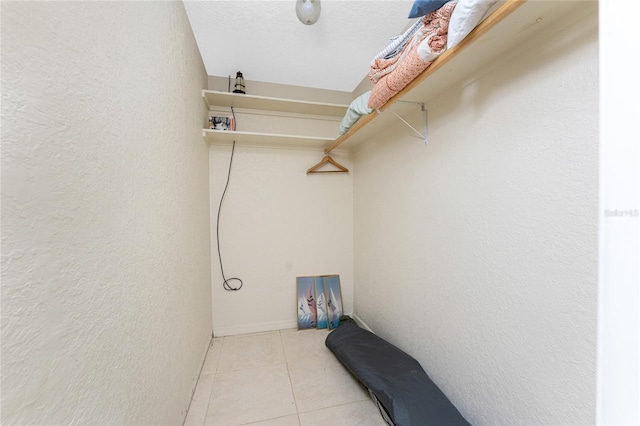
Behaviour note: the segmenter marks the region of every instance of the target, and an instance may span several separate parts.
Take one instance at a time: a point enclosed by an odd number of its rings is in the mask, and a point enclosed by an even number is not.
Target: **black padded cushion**
[[[395,426],[438,425],[469,425],[462,415],[428,376],[417,360],[378,336],[359,327],[352,318],[343,317],[338,328],[329,333],[325,343],[343,365],[366,387],[373,393],[388,414]]]

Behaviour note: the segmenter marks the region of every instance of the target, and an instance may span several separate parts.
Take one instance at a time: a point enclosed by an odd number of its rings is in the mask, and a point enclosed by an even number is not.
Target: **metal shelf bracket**
[[[398,100],[397,103],[403,103],[412,104],[420,106],[421,110],[423,113],[423,127],[424,133],[422,133],[416,129],[410,124],[391,109],[387,109],[407,126],[423,140],[425,145],[427,144],[428,127],[427,126],[427,111],[423,102],[417,102]],[[381,112],[378,108],[377,112],[380,114]]]

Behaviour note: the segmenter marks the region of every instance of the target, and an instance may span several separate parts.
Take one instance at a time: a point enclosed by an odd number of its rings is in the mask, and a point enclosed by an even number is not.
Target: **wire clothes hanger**
[[[334,160],[329,155],[325,155],[321,161],[307,170],[307,174],[324,173],[349,173],[349,170],[345,167],[341,165]],[[318,170],[326,164],[331,164],[339,170]]]

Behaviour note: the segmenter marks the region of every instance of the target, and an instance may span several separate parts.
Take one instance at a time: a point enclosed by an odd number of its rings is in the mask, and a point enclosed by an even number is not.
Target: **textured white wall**
[[[205,117],[200,91],[208,81],[181,2],[2,2],[2,424],[179,424],[211,334],[211,322],[208,167],[208,148],[200,133]]]
[[[260,148],[236,146],[229,187],[223,206],[220,221],[220,238],[225,276],[242,278],[245,286],[238,292],[223,291],[215,234],[217,211],[227,175],[231,146],[212,145],[210,149],[211,198],[213,323],[215,336],[296,327],[296,302],[295,289],[297,276],[340,273],[345,312],[351,312],[353,304],[353,183],[351,174],[318,174],[306,175],[306,170],[323,157],[322,151]],[[332,157],[350,169],[350,159],[338,154]]]
[[[374,331],[414,356],[472,424],[580,425],[595,423],[595,383],[597,290],[598,114],[598,20],[595,12],[566,29],[553,28],[518,51],[505,55],[500,62],[478,71],[466,81],[428,103],[430,141],[426,147],[400,124],[368,143],[355,156],[354,194],[355,312]]]

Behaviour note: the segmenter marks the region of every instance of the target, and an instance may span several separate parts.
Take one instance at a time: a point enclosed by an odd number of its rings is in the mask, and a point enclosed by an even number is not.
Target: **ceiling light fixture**
[[[312,25],[319,19],[321,7],[320,0],[296,0],[296,13],[298,18],[303,24],[308,25]]]

